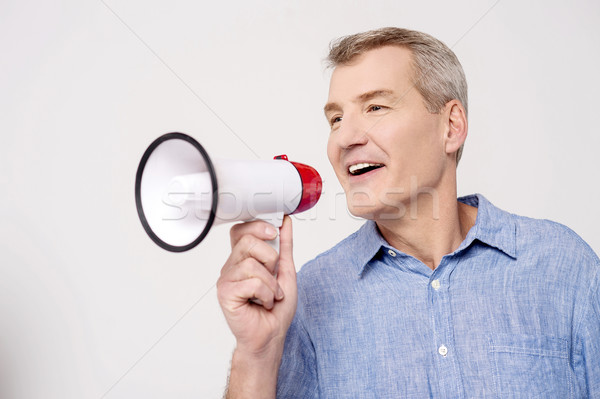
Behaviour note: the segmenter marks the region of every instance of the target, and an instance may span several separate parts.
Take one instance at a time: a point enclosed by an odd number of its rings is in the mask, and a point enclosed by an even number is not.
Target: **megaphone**
[[[158,245],[167,251],[182,252],[194,248],[205,238],[212,226],[223,223],[237,221],[265,220],[277,227],[281,226],[284,215],[295,214],[312,208],[320,198],[322,181],[317,171],[308,165],[289,161],[284,154],[272,160],[211,160],[204,148],[193,138],[186,134],[175,132],[160,136],[145,151],[138,166],[135,185],[135,198],[138,215],[147,234]],[[274,245],[277,249],[278,241]]]

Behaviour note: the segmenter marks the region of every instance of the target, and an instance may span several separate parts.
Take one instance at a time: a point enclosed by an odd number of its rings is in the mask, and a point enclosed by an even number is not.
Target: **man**
[[[545,398],[600,397],[600,260],[576,234],[560,224],[517,216],[496,208],[480,194],[457,199],[456,169],[467,134],[467,91],[462,67],[451,50],[430,35],[402,29],[387,28],[346,37],[332,45],[329,58],[334,67],[325,114],[331,126],[327,155],[347,195],[348,209],[355,215],[369,219],[360,230],[301,268],[297,282],[292,256],[291,220],[286,218],[280,232],[280,255],[263,242],[276,236],[277,232],[260,221],[238,225],[231,229],[232,253],[224,267],[217,287],[220,304],[238,343],[233,356],[228,393],[229,398],[313,398],[536,397]],[[248,300],[253,297],[261,300],[262,306]]]

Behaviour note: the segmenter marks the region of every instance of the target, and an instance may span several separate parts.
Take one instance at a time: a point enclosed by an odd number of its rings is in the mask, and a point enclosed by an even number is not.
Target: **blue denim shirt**
[[[380,235],[374,222],[369,221],[358,231],[302,267],[298,275],[299,301],[296,314],[288,333],[278,379],[277,397],[283,398],[561,398],[600,397],[600,261],[586,243],[572,231],[557,223],[518,216],[496,208],[480,194],[458,199],[478,208],[476,223],[456,251],[445,256],[435,270],[390,246]]]

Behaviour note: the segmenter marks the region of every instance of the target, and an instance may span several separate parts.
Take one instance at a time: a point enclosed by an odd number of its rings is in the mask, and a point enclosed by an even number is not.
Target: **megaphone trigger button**
[[[276,160],[284,160],[288,161],[288,158],[286,154],[281,154],[283,155],[278,155],[273,158]]]

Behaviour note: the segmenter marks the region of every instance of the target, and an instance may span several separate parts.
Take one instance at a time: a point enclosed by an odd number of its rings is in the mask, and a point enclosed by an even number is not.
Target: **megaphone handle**
[[[275,239],[266,241],[267,243],[279,253],[279,242],[280,244],[279,234]],[[258,305],[262,305],[262,301],[256,298],[251,298],[250,301]],[[278,268],[279,264],[277,263],[275,267],[274,274],[275,277],[277,277]]]
[[[269,244],[269,245],[279,253],[279,246],[280,242],[279,235],[277,235],[277,237],[272,240],[265,241]]]
[[[278,232],[278,235],[272,240],[268,240],[267,243],[274,249],[279,253],[280,249],[280,243],[279,230],[282,225],[282,219],[277,218],[275,219],[271,219],[267,221],[272,224]],[[278,268],[278,263],[275,268],[274,275],[277,276]]]
[[[278,231],[282,224],[283,219],[283,215],[276,215],[279,216],[274,218],[262,216],[258,218],[266,221],[273,225]],[[267,240],[266,242],[279,253],[280,245],[279,233],[273,240]],[[250,301],[258,305],[262,305],[262,303],[259,299],[255,298],[251,298]],[[274,273],[275,277],[277,277],[278,268],[279,264],[277,264]]]
[[[279,230],[283,223],[283,219],[284,215],[283,212],[274,212],[276,213],[264,214],[258,215],[255,219],[263,220],[271,224],[275,229]],[[279,234],[275,239],[266,241],[267,243],[279,253]]]

